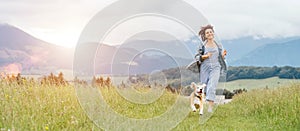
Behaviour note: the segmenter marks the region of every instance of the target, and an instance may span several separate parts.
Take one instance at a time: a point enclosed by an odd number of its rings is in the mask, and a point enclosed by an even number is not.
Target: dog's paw
[[[200,110],[199,115],[203,115],[203,110]]]

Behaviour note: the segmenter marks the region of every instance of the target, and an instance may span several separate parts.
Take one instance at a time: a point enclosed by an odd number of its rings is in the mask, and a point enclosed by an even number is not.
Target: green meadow
[[[270,77],[272,78],[260,79],[243,79],[227,82],[224,84],[225,83],[220,83],[221,87],[218,88],[224,88],[225,86],[225,89],[232,91],[236,89],[242,89],[244,88],[248,90],[256,89],[267,88],[273,88],[282,87],[287,85],[300,84],[300,80],[298,79],[283,79],[276,77]]]
[[[33,82],[28,82],[23,84],[0,82],[0,129],[3,130],[77,130],[100,130],[83,109],[77,98],[77,94],[73,85],[62,85],[58,86],[52,85],[43,85]],[[300,84],[291,82],[286,82],[280,81],[280,85],[276,88],[260,89],[255,88],[255,84],[247,86],[252,89],[247,92],[234,96],[232,102],[224,105],[219,105],[211,117],[203,124],[199,124],[199,117],[198,113],[190,112],[178,125],[176,124],[172,130],[176,130],[180,131],[184,130],[188,131],[193,130],[300,130]],[[143,119],[152,118],[161,115],[169,109],[174,103],[178,95],[170,92],[166,91],[154,102],[149,104],[136,104],[129,101],[118,95],[118,91],[112,86],[106,86],[95,89],[102,92],[103,97],[113,110],[122,115],[129,118]],[[247,81],[244,83],[255,83],[259,86],[265,87],[263,81],[260,85],[257,80],[241,80],[240,82]],[[149,88],[141,87],[138,91],[142,93],[149,92]],[[188,98],[181,98],[185,102],[180,106],[185,107],[188,105]],[[226,88],[230,89],[231,84],[237,84],[233,82],[226,83]],[[278,79],[272,78],[266,80],[276,83]],[[81,90],[89,90],[83,88]],[[126,125],[129,127],[134,125]],[[126,91],[128,89],[121,89]],[[270,83],[269,87],[272,87]]]

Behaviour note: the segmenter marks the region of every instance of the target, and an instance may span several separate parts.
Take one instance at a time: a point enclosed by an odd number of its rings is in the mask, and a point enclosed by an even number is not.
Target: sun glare
[[[60,30],[50,29],[35,28],[31,29],[23,29],[28,33],[36,38],[49,43],[69,48],[73,48],[76,47],[77,41],[80,35],[80,29],[58,29]]]

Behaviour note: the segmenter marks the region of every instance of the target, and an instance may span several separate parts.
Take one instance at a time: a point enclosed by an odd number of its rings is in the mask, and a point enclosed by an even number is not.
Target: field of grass
[[[220,83],[220,87],[218,88],[225,88],[228,90],[232,91],[235,89],[242,89],[244,88],[248,90],[257,89],[266,88],[266,87],[271,89],[274,88],[280,87],[293,84],[300,84],[300,80],[298,79],[281,79],[277,77],[270,77],[272,78],[260,79],[244,79],[227,82],[224,84],[225,83]]]
[[[91,116],[88,117],[85,112],[80,106],[84,106],[78,102],[77,95],[74,87],[70,85],[64,86],[40,85],[33,83],[27,83],[23,85],[11,84],[2,83],[0,85],[0,129],[3,130],[88,130],[101,130],[90,120]],[[245,93],[235,96],[231,103],[224,105],[219,105],[212,117],[205,124],[199,124],[199,114],[192,112],[188,113],[184,120],[176,126],[173,130],[199,130],[203,129],[208,130],[300,130],[300,84],[292,84],[288,86],[284,86],[274,89],[255,89]],[[144,119],[152,118],[160,115],[169,110],[172,105],[175,101],[174,100],[178,95],[168,92],[164,92],[161,97],[152,103],[146,104],[134,104],[119,96],[117,92],[113,87],[97,89],[102,92],[103,97],[110,107],[117,113],[129,118]],[[186,109],[189,100],[185,98],[177,110]],[[130,127],[135,125],[128,124],[126,126]],[[165,120],[171,124],[172,120]],[[112,125],[115,121],[109,121]],[[80,90],[89,90],[83,88]],[[147,92],[147,90],[142,92]],[[122,130],[127,130],[123,128]]]
[[[216,111],[211,118],[203,125],[196,125],[192,128],[191,123],[199,119],[194,113],[190,113],[190,115],[179,125],[174,130],[195,130],[199,129],[212,130],[273,130],[300,130],[300,84],[296,85],[292,85],[285,87],[281,87],[273,90],[267,89],[257,89],[250,91],[246,93],[240,94],[234,97],[233,101],[228,104],[222,105],[219,106]]]
[[[1,82],[0,87],[0,109],[1,115],[0,124],[1,130],[42,130],[56,130],[60,129],[71,130],[77,129],[82,130],[89,130],[95,128],[92,122],[88,119],[78,103],[74,90],[74,86],[63,86],[59,87],[55,86],[41,86],[34,84],[19,85],[15,84],[8,85]]]

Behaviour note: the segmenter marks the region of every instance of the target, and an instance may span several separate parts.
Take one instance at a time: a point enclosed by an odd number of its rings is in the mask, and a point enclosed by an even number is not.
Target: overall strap
[[[222,56],[222,48],[220,48],[220,47],[216,41],[215,40],[216,46],[217,46],[219,51],[219,55],[218,59],[221,66],[221,70],[227,71],[227,67],[225,62]]]

